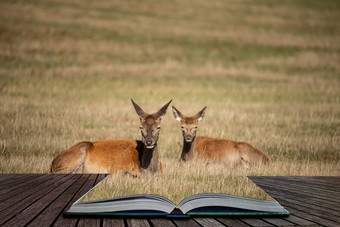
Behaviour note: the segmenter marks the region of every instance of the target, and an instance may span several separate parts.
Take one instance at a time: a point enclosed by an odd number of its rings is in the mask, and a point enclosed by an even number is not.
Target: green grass
[[[199,135],[246,141],[268,154],[273,160],[273,171],[252,171],[243,174],[328,175],[339,174],[340,152],[340,57],[340,7],[338,1],[274,1],[266,0],[253,2],[249,1],[149,1],[141,3],[137,1],[34,1],[0,1],[0,152],[0,172],[34,172],[45,173],[53,157],[79,140],[95,140],[111,138],[140,139],[138,118],[130,102],[131,97],[148,112],[154,112],[169,100],[185,114],[192,115],[207,105],[207,114],[199,126]],[[169,110],[163,121],[159,144],[161,157],[165,165],[179,159],[182,141],[180,128]]]

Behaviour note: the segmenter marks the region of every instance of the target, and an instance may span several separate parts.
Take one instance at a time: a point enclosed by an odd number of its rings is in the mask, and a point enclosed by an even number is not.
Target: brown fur
[[[57,172],[66,173],[82,173],[84,169],[84,165],[83,165],[89,148],[93,147],[93,143],[86,141],[81,142],[77,143],[61,154],[56,157],[52,162],[49,169],[49,173],[59,173]]]
[[[133,174],[140,174],[142,171],[140,161],[140,157],[142,150],[141,141],[131,140],[100,140],[98,141],[90,142],[86,141],[75,144],[55,158],[51,164],[49,173],[108,173],[125,172]],[[162,169],[161,161],[159,160],[159,169]],[[83,146],[83,144],[92,144],[92,146]]]
[[[194,116],[189,117],[185,116],[183,116],[182,121],[182,125],[191,125],[189,124],[197,125],[198,123],[197,118]]]
[[[57,156],[52,162],[49,169],[48,173],[127,173],[133,175],[133,176],[141,174],[143,172],[154,173],[162,173],[162,165],[159,156],[157,145],[161,119],[165,115],[167,108],[171,101],[162,107],[159,111],[154,114],[147,114],[132,100],[131,100],[139,117],[140,117],[142,137],[142,141],[134,140],[101,140],[92,142],[86,141],[77,143]]]
[[[175,118],[181,123],[183,138],[183,147],[181,156],[181,160],[185,161],[196,160],[202,160],[206,162],[212,162],[223,163],[233,167],[240,165],[248,169],[252,165],[262,165],[260,164],[269,165],[270,163],[270,159],[267,155],[256,149],[250,144],[243,142],[238,142],[225,139],[220,139],[204,137],[196,137],[198,123],[203,117],[205,113],[206,107],[194,116],[188,117],[183,115],[180,111],[173,107],[173,113]]]
[[[224,163],[233,167],[236,166],[241,165],[248,168],[252,165],[257,164],[262,164],[269,165],[270,161],[269,157],[249,144],[244,142],[238,142],[225,139],[220,139],[204,137],[196,137],[195,141],[193,159],[203,160],[207,162],[213,162]]]

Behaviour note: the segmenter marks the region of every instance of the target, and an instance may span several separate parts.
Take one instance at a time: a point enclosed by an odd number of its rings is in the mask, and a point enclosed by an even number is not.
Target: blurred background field
[[[200,122],[198,134],[208,136],[248,142],[269,155],[274,163],[267,169],[238,170],[239,175],[340,175],[340,1],[299,0],[275,1],[270,0],[250,1],[199,0],[165,1],[108,1],[24,0],[18,1],[0,1],[0,173],[47,173],[48,166],[54,157],[77,141],[107,139],[140,139],[139,120],[130,101],[131,97],[147,112],[154,112],[171,99],[173,105],[186,115],[194,115],[205,106],[209,106],[204,119]],[[165,172],[176,163],[180,156],[182,140],[180,127],[169,109],[163,121],[158,145]]]

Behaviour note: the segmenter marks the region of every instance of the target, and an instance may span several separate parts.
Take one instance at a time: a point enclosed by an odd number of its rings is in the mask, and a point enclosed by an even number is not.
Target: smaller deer
[[[140,128],[142,136],[142,141],[136,140],[101,140],[92,142],[88,141],[79,142],[69,148],[57,156],[52,162],[49,169],[49,173],[127,173],[135,176],[144,173],[162,173],[162,165],[159,156],[157,144],[159,136],[161,119],[163,118],[166,113],[168,107],[172,100],[171,100],[155,113],[151,114],[145,113],[132,99],[131,101],[139,117],[141,125]]]
[[[226,164],[232,167],[241,165],[246,168],[248,168],[252,165],[258,165],[262,164],[269,165],[270,159],[267,155],[256,149],[248,143],[232,141],[232,140],[203,137],[196,137],[198,122],[202,120],[204,116],[207,107],[204,108],[194,116],[189,117],[185,116],[173,106],[172,107],[174,116],[181,124],[183,136],[183,147],[181,157],[182,161],[201,160],[207,162],[216,162]]]

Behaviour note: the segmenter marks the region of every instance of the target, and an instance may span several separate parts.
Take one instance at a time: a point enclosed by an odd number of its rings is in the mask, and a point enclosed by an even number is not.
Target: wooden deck
[[[26,174],[2,174],[0,177],[0,226],[79,226],[190,226],[292,226],[296,225],[303,226],[340,226],[340,177],[249,177],[253,181],[279,202],[292,213],[290,216],[282,218],[213,218],[173,219],[136,219],[106,218],[65,218],[62,214],[75,201],[98,182],[106,176],[104,175],[88,175],[76,174],[70,175]]]

